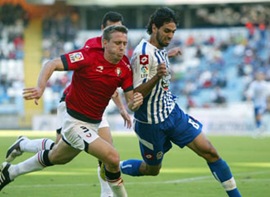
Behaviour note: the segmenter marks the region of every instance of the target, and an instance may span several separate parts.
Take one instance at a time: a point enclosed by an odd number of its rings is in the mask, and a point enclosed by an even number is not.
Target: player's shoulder
[[[122,59],[122,61],[123,61],[128,64],[130,64],[129,58],[125,55],[124,55]]]
[[[97,59],[97,57],[103,56],[104,52],[104,49],[100,48],[82,48],[80,51],[82,55],[84,58],[85,59],[89,60],[90,59]]]
[[[143,54],[152,53],[150,52],[154,51],[155,47],[154,49],[153,45],[146,40],[144,39],[142,39],[138,45],[136,47],[134,51],[138,54]]]
[[[126,68],[128,68],[128,70],[131,70],[130,62],[128,57],[125,55],[124,55],[122,59],[119,63]]]
[[[101,36],[96,37],[92,38],[91,38],[86,41],[84,45],[84,48],[102,48],[102,44],[101,40],[102,40]]]

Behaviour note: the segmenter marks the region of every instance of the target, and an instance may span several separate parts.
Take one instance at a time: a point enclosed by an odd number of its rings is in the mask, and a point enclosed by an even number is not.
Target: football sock
[[[142,162],[143,162],[142,160],[130,159],[131,160],[127,160],[120,162],[120,168],[122,173],[125,174],[132,176],[142,176],[144,175],[140,173],[140,167]]]
[[[30,139],[22,140],[20,143],[20,150],[24,152],[33,152],[35,153],[42,150],[48,150],[52,149],[53,145],[54,145],[54,141],[50,140],[52,139],[43,138],[41,139],[36,139],[32,140]]]
[[[232,174],[229,167],[225,161],[221,159],[220,159],[215,162],[211,163],[208,163],[208,165],[211,171],[214,176],[222,185],[227,193],[229,197],[241,197],[241,195],[238,189],[237,188],[236,183]]]
[[[24,174],[32,172],[41,170],[47,166],[53,165],[49,162],[48,157],[48,152],[50,151],[40,151],[30,158],[26,160],[15,165],[11,165],[8,171],[9,171],[10,179],[12,180],[18,176]]]
[[[121,177],[121,172],[114,173],[110,172],[105,169],[105,173],[107,180],[108,183],[112,191],[113,191],[114,197],[126,197],[128,196],[125,188],[123,183],[123,179]]]
[[[100,172],[101,168],[99,165],[98,168],[97,173],[101,188],[101,194],[104,195],[108,196],[112,196],[112,191],[107,181],[106,181],[102,178]]]

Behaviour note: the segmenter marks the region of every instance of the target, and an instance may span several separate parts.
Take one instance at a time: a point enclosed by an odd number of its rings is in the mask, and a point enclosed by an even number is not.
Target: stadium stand
[[[207,5],[199,7],[190,7],[191,21],[187,26],[182,20],[173,41],[169,47],[178,46],[182,47],[183,55],[172,60],[173,79],[172,90],[178,97],[179,105],[188,109],[190,102],[193,107],[204,107],[223,106],[231,103],[243,101],[245,89],[252,80],[255,72],[262,69],[267,75],[266,79],[270,81],[270,37],[269,33],[270,9],[270,4],[236,4],[234,5]],[[0,17],[0,114],[12,113],[17,114],[24,114],[24,107],[19,90],[24,86],[24,67],[23,60],[25,56],[23,48],[24,44],[23,32],[29,21],[29,16],[20,6],[7,4],[1,6]],[[44,15],[42,21],[42,55],[41,64],[48,60],[61,54],[81,47],[86,39],[92,36],[99,35],[97,28],[89,31],[89,25],[82,25],[84,18],[81,14],[80,7],[76,7],[67,12],[51,10]],[[53,76],[49,83],[44,98],[44,114],[54,113],[62,91],[69,81],[72,73],[62,73]],[[130,56],[134,47],[142,37],[148,37],[142,26],[136,26],[139,22],[130,22],[130,17],[123,14],[126,23],[135,28],[130,29],[129,43],[127,55]],[[216,94],[221,94],[224,100],[220,103],[215,101]],[[100,19],[95,18],[93,13],[93,20],[99,25]],[[100,7],[98,12],[102,12],[109,9]],[[2,13],[17,13],[7,17]],[[121,13],[124,8],[115,8]],[[87,16],[91,15],[90,7],[88,12]],[[141,6],[133,9],[142,10]],[[112,108],[112,112],[118,111]]]

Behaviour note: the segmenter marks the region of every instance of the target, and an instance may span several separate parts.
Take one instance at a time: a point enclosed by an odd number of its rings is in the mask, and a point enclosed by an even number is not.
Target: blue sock
[[[125,174],[132,176],[143,176],[140,172],[139,170],[142,162],[143,162],[142,160],[130,159],[131,160],[126,160],[121,162],[120,164],[120,168],[122,173]]]
[[[208,163],[208,165],[211,171],[214,176],[222,185],[226,191],[229,197],[241,197],[241,195],[236,186],[236,184],[229,167],[225,161],[221,159],[220,159],[215,162],[212,163]]]

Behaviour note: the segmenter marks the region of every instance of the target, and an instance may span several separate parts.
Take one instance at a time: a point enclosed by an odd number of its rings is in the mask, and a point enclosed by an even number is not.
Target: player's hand
[[[162,63],[158,65],[157,68],[157,74],[155,74],[159,77],[157,78],[162,78],[162,77],[167,75],[167,71],[165,63]]]
[[[138,110],[139,108],[143,103],[143,95],[141,93],[137,92],[135,92],[133,97],[133,101],[132,105],[131,110],[134,111]]]
[[[38,105],[38,101],[42,95],[43,93],[42,89],[37,87],[32,87],[34,88],[27,88],[23,89],[23,98],[26,100],[32,100],[34,99],[35,104]]]
[[[131,129],[132,123],[130,116],[126,110],[127,109],[122,109],[120,112],[121,115],[124,121],[124,126],[129,129],[130,127]]]
[[[168,51],[168,56],[169,58],[174,57],[178,55],[182,55],[182,53],[180,47],[175,47],[171,49]]]

